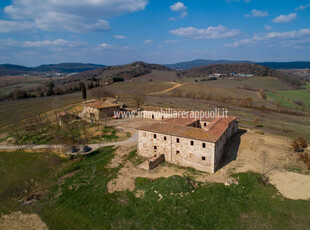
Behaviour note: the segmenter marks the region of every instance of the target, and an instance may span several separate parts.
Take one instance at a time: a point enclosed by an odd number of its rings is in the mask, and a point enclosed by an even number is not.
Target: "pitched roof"
[[[106,99],[105,102],[115,104],[117,104],[118,100],[115,98],[110,97]]]
[[[139,127],[138,130],[142,130],[156,133],[160,133],[175,136],[198,140],[215,143],[222,135],[228,127],[231,121],[236,120],[236,117],[230,117],[226,118],[222,118],[212,119],[212,122],[207,126],[212,125],[207,129],[187,126],[198,120],[192,119],[192,121],[188,118],[170,119],[166,121],[153,124]],[[184,121],[182,125],[182,120]]]
[[[115,107],[119,107],[120,105],[118,104],[105,102],[99,101],[95,102],[86,104],[86,106],[98,109],[108,108]]]
[[[165,123],[173,125],[176,125],[187,126],[197,121],[199,119],[191,118],[171,118],[173,119],[166,120]]]

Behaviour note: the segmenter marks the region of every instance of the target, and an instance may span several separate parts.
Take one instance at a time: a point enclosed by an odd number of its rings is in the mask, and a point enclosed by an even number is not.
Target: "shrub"
[[[124,78],[122,77],[113,77],[113,82],[120,82],[124,81]]]
[[[305,147],[307,147],[307,144],[304,138],[300,137],[296,138],[292,143],[291,146],[295,152],[303,152]]]

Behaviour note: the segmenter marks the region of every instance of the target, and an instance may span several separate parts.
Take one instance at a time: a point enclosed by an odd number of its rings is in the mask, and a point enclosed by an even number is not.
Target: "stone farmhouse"
[[[236,117],[222,117],[224,118],[206,119],[184,118],[175,118],[169,119],[153,124],[139,127],[137,130],[138,138],[137,148],[140,155],[150,159],[155,162],[155,158],[161,158],[164,154],[164,160],[171,163],[187,167],[191,167],[204,172],[214,173],[218,168],[224,151],[224,147],[227,142],[238,130],[238,122]]]
[[[105,101],[100,101],[89,103],[84,105],[84,108],[80,115],[83,118],[91,120],[100,120],[109,117],[113,117],[114,113],[115,112],[120,110],[121,105],[117,103],[113,103],[107,100]]]

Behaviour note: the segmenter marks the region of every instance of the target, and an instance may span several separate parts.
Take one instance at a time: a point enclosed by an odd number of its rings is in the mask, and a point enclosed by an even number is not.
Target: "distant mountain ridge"
[[[185,70],[197,67],[214,64],[223,64],[242,63],[252,63],[249,61],[235,60],[209,60],[201,59],[198,59],[194,60],[186,62],[181,62],[173,64],[165,64],[166,67],[177,70]]]
[[[100,65],[88,63],[59,63],[61,64],[56,64],[42,65],[35,67],[27,67],[19,65],[5,64],[1,64],[0,67],[0,76],[7,75],[29,74],[37,72],[50,72],[65,73],[82,72],[96,69],[106,67],[106,65]]]
[[[186,70],[197,67],[216,64],[225,64],[244,63],[252,63],[264,66],[275,69],[302,69],[309,68],[310,70],[310,62],[301,61],[291,62],[253,62],[245,60],[213,60],[197,59],[191,61],[185,62],[181,62],[173,64],[165,64],[166,67],[171,68],[177,70]]]
[[[269,68],[278,69],[310,69],[310,62],[301,61],[298,61],[294,62],[259,62],[255,64],[257,64],[269,67]]]

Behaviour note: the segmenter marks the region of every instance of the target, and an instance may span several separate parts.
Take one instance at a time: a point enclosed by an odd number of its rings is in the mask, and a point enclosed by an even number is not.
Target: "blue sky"
[[[138,60],[154,63],[164,64],[201,58],[206,59],[222,59],[264,61],[296,61],[301,60],[310,61],[310,0],[295,1],[291,0],[185,0],[179,1],[161,0],[13,0],[0,0],[0,63],[9,63],[33,66],[41,64],[67,62],[81,62],[113,65],[129,63]]]

